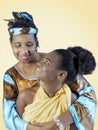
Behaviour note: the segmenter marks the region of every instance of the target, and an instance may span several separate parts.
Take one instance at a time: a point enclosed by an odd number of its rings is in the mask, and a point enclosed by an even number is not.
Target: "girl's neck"
[[[44,90],[47,94],[49,97],[53,97],[56,93],[56,92],[60,90],[63,84],[63,83],[54,82],[50,83],[51,82],[47,83],[44,83]]]

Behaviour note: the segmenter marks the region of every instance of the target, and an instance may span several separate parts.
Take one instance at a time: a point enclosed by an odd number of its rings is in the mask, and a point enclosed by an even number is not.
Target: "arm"
[[[22,120],[19,116],[16,111],[16,103],[14,101],[8,100],[5,98],[3,100],[3,114],[5,126],[7,130],[26,130],[26,128],[28,124],[27,122]]]
[[[20,92],[16,101],[16,109],[20,117],[22,118],[22,115],[24,111],[25,105],[26,107],[25,99],[26,95],[22,92]]]
[[[96,98],[94,90],[89,84],[86,80],[85,78],[80,75],[78,75],[77,78],[77,82],[79,86],[78,89],[76,89],[77,87],[74,86],[77,91],[76,92],[78,93],[79,97],[70,107],[69,110],[69,112],[65,113],[64,114],[59,116],[60,121],[65,125],[70,124],[74,122],[75,122],[75,124],[77,128],[77,129],[82,130],[92,130],[94,126],[94,122],[96,111]]]
[[[18,96],[16,102],[16,109],[20,117],[22,117],[23,111],[24,113],[24,108],[28,105],[32,103],[33,103],[34,94],[34,92],[35,94],[34,89],[32,89],[32,86],[31,88],[27,88],[21,91]]]
[[[93,88],[86,80],[83,76],[79,75],[77,77],[77,82],[79,86],[78,90],[77,90],[79,97],[74,104],[71,105],[73,106],[70,106],[69,110],[71,113],[76,126],[79,129],[83,129],[92,130],[94,126],[94,122],[96,111],[96,98],[95,93]]]
[[[17,94],[17,89],[16,91],[15,87],[16,89],[15,82],[12,77],[8,74],[6,73],[4,76],[4,91],[3,106],[3,112],[4,122],[7,130],[26,130],[27,124],[29,124],[25,121],[24,121],[21,119],[16,111],[16,103],[15,101],[17,96],[16,92]]]

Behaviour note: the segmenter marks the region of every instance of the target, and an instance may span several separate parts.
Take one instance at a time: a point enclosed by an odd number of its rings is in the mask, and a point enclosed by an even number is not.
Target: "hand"
[[[58,130],[58,128],[54,121],[48,122],[48,123],[38,123],[37,122],[33,124],[36,128],[34,130]],[[39,129],[38,129],[39,128]],[[33,130],[33,129],[32,129]]]
[[[39,125],[34,125],[30,123],[28,123],[26,130],[41,130]]]
[[[72,91],[71,96],[71,104],[73,104],[78,98],[78,96],[74,93]]]

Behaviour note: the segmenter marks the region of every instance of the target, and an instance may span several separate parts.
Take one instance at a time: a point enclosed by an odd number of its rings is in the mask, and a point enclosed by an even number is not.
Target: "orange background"
[[[2,86],[3,75],[6,70],[7,69],[17,62],[12,53],[12,51],[9,42],[9,37],[7,29],[7,23],[3,21],[3,19],[8,18],[12,18],[12,14],[11,16],[12,11],[26,11],[32,14],[34,18],[35,23],[39,29],[38,38],[39,38],[40,46],[39,51],[46,52],[50,51],[56,48],[65,48],[69,46],[79,46],[79,45],[90,50],[94,55],[96,59],[96,62],[98,62],[98,51],[97,47],[98,41],[98,1],[96,0],[27,0],[19,0],[21,1],[15,0],[11,0],[7,1],[5,0],[1,0],[0,3],[0,31],[1,37],[0,35],[1,41],[0,46],[0,88],[1,86],[0,95],[0,130],[5,130],[3,122],[2,111],[2,100],[3,84]],[[96,69],[92,75],[86,76],[87,80],[93,85],[96,92],[96,95],[98,95],[98,79],[97,81],[98,73],[98,67],[96,67]],[[98,123],[98,116],[96,116],[94,130],[98,130],[97,121]],[[95,115],[98,115],[98,111],[97,109],[97,114]]]

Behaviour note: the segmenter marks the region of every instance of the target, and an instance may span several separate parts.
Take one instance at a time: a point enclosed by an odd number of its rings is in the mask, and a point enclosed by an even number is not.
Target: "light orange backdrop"
[[[50,51],[56,48],[65,48],[69,46],[77,46],[79,45],[92,51],[95,57],[97,62],[98,62],[98,51],[97,47],[98,41],[98,1],[96,0],[11,0],[5,1],[7,0],[1,0],[0,3],[0,40],[1,38],[0,47],[0,130],[5,130],[4,123],[3,125],[2,108],[2,97],[3,87],[2,82],[3,78],[3,74],[6,70],[7,69],[17,62],[12,53],[12,51],[9,42],[9,36],[7,30],[7,23],[3,21],[3,19],[8,18],[12,18],[11,12],[14,11],[26,11],[32,14],[34,18],[34,20],[36,24],[39,29],[38,37],[39,37],[40,46],[39,51],[46,52]],[[98,95],[98,67],[96,67],[96,69],[92,75],[86,77],[91,84],[93,85],[96,92],[96,95]],[[98,120],[98,109],[97,111],[95,123],[95,127],[94,130],[98,130],[97,124]]]

